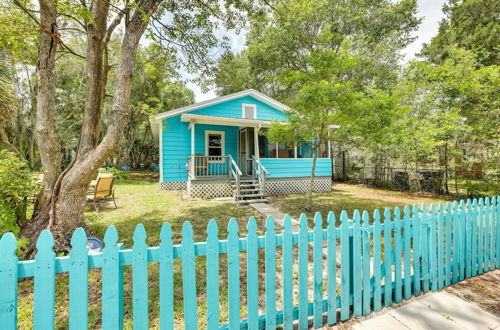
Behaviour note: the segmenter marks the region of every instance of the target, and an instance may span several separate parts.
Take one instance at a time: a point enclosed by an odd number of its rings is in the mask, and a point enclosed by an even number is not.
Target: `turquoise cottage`
[[[290,146],[269,142],[265,136],[258,134],[269,128],[273,121],[286,121],[289,107],[257,91],[250,89],[159,114],[155,117],[154,132],[159,138],[160,185],[161,189],[176,190],[187,190],[192,197],[220,197],[233,196],[240,202],[251,202],[266,201],[265,197],[269,195],[306,192],[308,188],[312,163],[311,152],[304,145]],[[315,191],[331,191],[332,162],[329,144],[321,147],[316,169]]]

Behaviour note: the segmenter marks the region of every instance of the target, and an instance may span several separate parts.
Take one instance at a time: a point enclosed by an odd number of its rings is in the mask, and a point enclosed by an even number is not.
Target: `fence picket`
[[[438,284],[437,281],[437,268],[436,244],[437,240],[436,236],[437,218],[436,212],[434,203],[430,207],[430,212],[427,216],[430,227],[429,234],[428,245],[430,258],[429,256],[429,271],[431,290],[433,291],[437,291]]]
[[[265,247],[265,295],[266,329],[268,330],[276,328],[276,239],[274,218],[272,216],[268,216],[266,220]]]
[[[420,271],[421,279],[421,287],[423,292],[425,293],[429,291],[430,285],[429,276],[430,278],[429,265],[429,260],[430,256],[429,245],[430,225],[428,220],[426,221],[427,217],[426,216],[427,211],[425,203],[422,203],[420,209],[421,225],[420,234],[421,240],[420,238],[421,246],[420,244],[421,252],[420,254],[421,258],[421,273]]]
[[[444,236],[443,229],[444,225],[443,221],[444,221],[443,205],[441,202],[438,204],[437,225],[437,269],[438,289],[442,289],[444,286],[444,281],[443,270],[444,264],[443,260],[444,258],[444,247],[443,234]]]
[[[378,209],[375,209],[373,216],[374,221],[373,230],[373,249],[374,253],[373,260],[373,268],[374,276],[373,274],[374,284],[374,290],[373,288],[374,295],[374,299],[373,308],[375,312],[381,311],[381,299],[382,295],[381,288],[381,272],[380,274],[381,266],[381,243],[380,220],[380,214]]]
[[[414,228],[413,243],[414,257],[413,261],[414,277],[414,296],[419,296],[421,292],[421,234],[420,236],[421,231],[420,214],[419,216],[418,205],[414,204],[412,213],[413,219]]]
[[[411,299],[411,273],[412,275],[411,268],[411,239],[412,235],[411,224],[410,209],[407,204],[404,208],[404,218],[403,222],[404,230],[404,299]]]
[[[299,306],[298,310],[299,316],[299,329],[307,329],[308,325],[308,237],[307,218],[305,214],[301,214],[299,219],[299,223],[300,229],[299,228],[298,251],[298,272],[299,280],[298,278],[299,294]]]
[[[494,227],[492,230],[492,239],[493,245],[491,250],[492,256],[493,254],[491,266],[492,270],[499,267],[500,258],[499,254],[500,254],[499,248],[500,238],[500,228],[499,224],[500,218],[500,197],[497,198],[493,197],[492,200],[492,220]]]
[[[323,325],[322,316],[322,307],[323,273],[323,240],[322,217],[320,213],[316,212],[314,219],[314,223],[313,254],[313,277],[314,281],[313,302],[313,325],[316,329]]]
[[[291,224],[291,219],[289,215],[285,215],[284,219],[283,238],[283,259],[282,263],[283,299],[283,328],[287,330],[293,329],[293,258],[293,240]]]
[[[394,243],[395,257],[394,262],[395,284],[395,290],[394,301],[399,304],[402,300],[402,276],[401,261],[402,257],[401,244],[401,220],[400,211],[399,207],[395,207],[394,212]]]
[[[2,283],[2,293],[0,296],[0,323],[7,329],[17,329],[17,314],[18,292],[18,259],[16,252],[18,245],[15,237],[13,233],[4,233],[0,239],[0,283]]]
[[[385,208],[384,213],[384,263],[385,267],[384,286],[384,305],[387,307],[392,305],[392,251],[392,240],[391,217],[391,213],[389,208]]]
[[[464,202],[465,201],[461,200],[459,205],[459,221],[458,225],[459,249],[459,271],[458,275],[461,282],[465,277],[465,225],[465,207]]]
[[[500,269],[500,197],[499,195],[496,199],[496,216],[495,214],[496,222],[495,220],[496,226],[496,237],[495,241],[496,247],[496,267]]]
[[[55,254],[53,250],[54,242],[52,234],[47,230],[43,230],[39,236],[36,245],[38,251],[35,257],[34,284],[34,329],[54,329],[54,315],[55,293]]]
[[[147,237],[145,229],[142,224],[138,224],[135,229],[133,236],[134,243],[132,253],[132,266],[133,296],[133,324],[136,329],[148,329],[148,267],[146,237]]]
[[[239,248],[238,225],[235,218],[231,218],[228,225],[228,236],[227,240],[228,250],[227,256],[228,262],[228,311],[229,329],[239,329],[240,317],[240,269]],[[266,276],[267,274],[267,268],[266,270]],[[266,294],[267,292],[267,286],[266,288]]]
[[[341,224],[341,320],[343,321],[349,319],[350,301],[350,258],[350,246],[349,242],[350,238],[349,231],[349,222],[347,212],[342,211],[340,218]]]
[[[193,230],[189,220],[183,223],[182,232],[182,240],[181,244],[182,262],[182,274],[184,309],[184,324],[186,329],[198,329],[196,291],[195,256],[193,234]]]
[[[471,264],[472,268],[471,273],[472,276],[476,276],[478,271],[478,236],[478,203],[477,199],[473,199],[472,206],[472,225],[471,223],[472,229],[472,257]]]
[[[483,197],[479,199],[478,221],[479,225],[478,232],[478,274],[483,274],[484,270],[483,264],[484,260],[484,206],[484,202]]]
[[[257,226],[256,221],[254,217],[250,217],[247,226],[248,233],[247,236],[247,298],[248,320],[248,326],[249,330],[258,330],[258,249]]]
[[[363,298],[363,315],[369,315],[371,311],[371,288],[370,284],[371,274],[370,264],[371,259],[370,252],[370,244],[369,221],[369,215],[367,211],[363,211],[362,220],[363,220],[362,231],[361,230],[362,236],[362,264]]]
[[[173,310],[174,304],[173,295],[174,291],[173,280],[173,251],[172,232],[170,224],[165,222],[162,226],[160,233],[161,242],[159,246],[160,257],[159,266],[159,280],[160,302],[160,328],[163,330],[174,328],[173,318],[174,318]],[[207,291],[207,299],[210,299],[210,295],[208,295],[208,289]]]
[[[485,234],[484,247],[484,271],[488,271],[489,269],[489,264],[490,246],[489,241],[491,229],[490,228],[490,201],[488,197],[486,197],[485,200],[484,216],[485,220],[485,225],[484,230]]]
[[[87,241],[87,237],[83,228],[77,228],[74,232],[71,239],[71,250],[69,256],[71,261],[71,265],[69,279],[69,325],[70,329],[88,329],[88,250],[86,246]]]
[[[220,279],[219,274],[219,248],[218,227],[215,219],[210,219],[207,229],[207,252],[206,263],[207,307],[207,329],[218,329],[219,325],[220,312],[219,307],[219,283]],[[229,253],[229,245],[228,247],[228,255]]]
[[[120,288],[123,282],[120,279],[120,273],[119,252],[120,248],[117,244],[118,236],[115,226],[109,226],[105,233],[104,240],[102,277],[102,323],[103,329],[108,329],[121,328],[121,320],[122,318],[120,305]]]
[[[337,244],[336,229],[336,218],[334,213],[331,210],[328,215],[327,247],[328,251],[327,261],[328,283],[328,324],[332,325],[332,324],[336,323],[337,311],[337,295],[336,290],[337,284],[337,280],[336,249]]]
[[[490,216],[490,224],[491,222],[490,231],[490,250],[489,248],[490,254],[490,270],[494,270],[495,268],[495,234],[496,230],[495,219],[495,211],[496,201],[495,197],[491,197]]]
[[[362,276],[361,269],[362,265],[361,258],[361,236],[360,215],[359,210],[355,210],[353,217],[354,221],[353,230],[353,236],[352,241],[353,245],[352,249],[353,257],[352,261],[353,263],[350,268],[353,273],[351,275],[353,290],[353,314],[356,316],[362,316]]]
[[[446,203],[445,226],[445,231],[446,237],[445,241],[446,247],[446,254],[445,277],[445,286],[449,286],[451,282],[451,247],[452,243],[451,238],[451,221],[452,223],[451,205],[449,201]]]
[[[471,202],[469,198],[466,203],[466,208],[464,220],[465,224],[465,232],[464,230],[465,238],[465,277],[468,278],[471,276],[471,254],[472,250],[471,243],[472,240],[471,235],[472,231],[471,230]]]

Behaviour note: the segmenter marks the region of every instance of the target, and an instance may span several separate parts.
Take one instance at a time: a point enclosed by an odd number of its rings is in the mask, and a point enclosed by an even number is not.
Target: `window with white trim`
[[[225,132],[221,131],[205,131],[205,155],[208,156],[219,157],[225,155]]]
[[[256,105],[254,104],[242,104],[242,118],[249,119],[256,119]]]

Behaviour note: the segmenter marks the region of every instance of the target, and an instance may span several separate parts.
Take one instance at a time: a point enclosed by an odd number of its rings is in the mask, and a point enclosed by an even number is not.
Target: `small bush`
[[[28,203],[28,198],[36,196],[40,186],[30,172],[26,164],[17,157],[14,153],[7,150],[0,150],[0,232],[13,232],[17,234],[19,230],[19,226],[26,220],[26,216]]]

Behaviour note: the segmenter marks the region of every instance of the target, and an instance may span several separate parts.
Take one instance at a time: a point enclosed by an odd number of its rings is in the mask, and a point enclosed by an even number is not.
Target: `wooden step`
[[[241,204],[258,203],[265,203],[270,202],[267,199],[263,198],[261,199],[245,200],[239,200],[238,202]]]
[[[237,198],[241,198],[256,197],[265,197],[264,194],[248,194],[244,195],[240,194],[241,195],[236,195]]]

